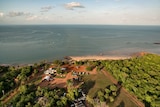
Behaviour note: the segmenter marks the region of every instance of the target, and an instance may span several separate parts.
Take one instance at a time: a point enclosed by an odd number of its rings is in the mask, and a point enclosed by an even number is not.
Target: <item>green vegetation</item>
[[[2,73],[4,74],[0,76],[0,98],[1,96],[0,100],[2,100],[9,95],[9,92],[10,94],[13,90],[21,85],[26,84],[29,82],[29,79],[31,75],[36,75],[39,71],[40,69],[44,69],[47,64],[43,63],[38,63],[40,64],[36,64],[33,66],[26,66],[22,67],[16,66],[18,67],[10,66],[0,66],[1,73]]]
[[[99,72],[95,75],[88,75],[83,77],[84,84],[81,86],[82,89],[86,91],[87,95],[91,98],[94,98],[96,94],[99,89],[103,89],[109,85],[110,85],[113,83],[107,78],[106,77],[102,72]]]
[[[92,71],[97,65],[98,64],[94,61],[88,61],[86,65],[87,65],[86,70],[88,71]]]
[[[68,106],[68,104],[71,104],[75,99],[79,97],[79,94],[78,89],[69,87],[66,91],[66,89],[58,88],[50,89],[46,87],[44,88],[42,88],[38,86],[42,79],[42,75],[44,70],[48,69],[49,66],[50,65],[45,62],[41,62],[37,64],[35,64],[32,66],[23,66],[19,67],[5,66],[0,66],[0,73],[3,75],[0,75],[0,106],[4,106],[5,107],[9,106],[18,107],[61,107]],[[68,85],[71,85],[72,83],[69,81],[68,80]],[[60,63],[59,61],[58,64]]]
[[[9,66],[0,66],[0,73],[5,73],[9,70]],[[14,67],[10,67],[10,69],[14,69]]]
[[[70,87],[71,86],[73,86],[73,80],[72,79],[68,79],[67,81],[67,85]]]
[[[37,87],[35,85],[31,84],[27,85],[21,85],[19,88],[19,93],[15,95],[12,99],[7,105],[12,105],[14,107],[62,107],[67,106],[67,103],[73,101],[78,95],[78,90],[76,89],[68,89],[68,91],[67,93],[65,89],[57,89],[59,88],[52,89]],[[63,94],[66,93],[66,95]]]
[[[156,107],[160,106],[160,63],[160,57],[159,55],[151,54],[145,54],[144,56],[140,56],[131,58],[132,59],[119,60],[115,60],[97,61],[92,61],[84,62],[82,61],[78,63],[79,62],[75,62],[79,64],[83,64],[87,65],[86,70],[93,70],[96,66],[97,70],[97,71],[106,70],[104,71],[109,71],[118,81],[122,83],[122,87],[123,86],[131,93],[136,95],[140,100],[144,102],[145,106],[148,107],[153,106],[151,107]],[[92,90],[92,88],[90,88],[88,95],[90,95],[92,99],[97,89]],[[87,77],[92,80],[95,79],[93,78],[95,77]],[[101,78],[97,78],[97,79],[94,80],[94,83],[98,79],[102,79]],[[101,98],[101,100],[106,100],[102,98]],[[100,87],[103,89],[104,89],[104,87]],[[95,84],[94,87],[96,86]]]
[[[100,101],[101,102],[107,102],[105,103],[113,102],[114,101],[116,96],[117,96],[118,92],[118,89],[116,85],[110,85],[104,89],[100,89],[97,93],[96,99],[97,97]]]
[[[118,88],[105,76],[102,70],[109,71],[122,85],[126,89],[131,93],[135,95],[142,101],[143,101],[146,107],[156,107],[160,106],[160,56],[152,54],[146,54],[146,55],[123,60],[89,61],[83,61],[75,62],[75,66],[82,65],[86,65],[86,70],[91,71],[96,68],[97,72],[96,74],[86,75],[82,76],[82,81],[80,88],[82,88],[87,95],[87,99],[90,103],[95,101],[92,99],[97,99],[101,102],[105,102],[109,105],[115,105],[111,102],[116,102],[117,99],[118,104],[123,105],[128,103],[125,102],[131,102],[132,105],[134,103],[128,100],[130,99],[122,100],[124,101],[118,99],[125,99],[125,94],[120,92]],[[43,106],[50,107],[56,106],[57,107],[62,107],[67,106],[79,96],[78,89],[72,87],[73,85],[73,80],[67,80],[68,89],[64,89],[56,88],[52,89],[46,88],[41,88],[37,85],[41,82],[41,76],[44,70],[48,69],[49,65],[45,62],[41,62],[32,66],[17,67],[11,66],[0,66],[0,106],[4,105],[5,106],[13,105],[13,107],[39,107]],[[60,66],[66,63],[59,60],[53,62],[58,66],[57,73],[62,74],[62,70],[60,70]],[[6,100],[10,95],[14,95],[7,100]]]
[[[53,64],[58,65],[63,65],[64,63],[60,60],[55,60],[54,59]]]
[[[126,105],[124,106],[131,107],[136,107],[136,104],[132,102],[132,100],[128,98],[124,92],[122,90],[120,93],[120,89],[117,93],[117,96],[112,98],[114,98],[114,100],[115,101],[111,102],[108,100],[105,101],[104,104],[99,103],[99,98],[97,98],[97,94],[99,90],[106,90],[104,89],[109,88],[110,85],[114,85],[113,84],[110,80],[110,79],[105,76],[103,72],[99,71],[94,75],[85,75],[83,78],[84,83],[81,87],[85,92],[87,95],[87,100],[90,104],[100,106],[106,106],[108,105],[110,107],[117,107],[117,104],[119,104],[119,106],[124,105],[119,103],[123,102]],[[112,99],[111,95],[110,98],[111,99]]]
[[[131,59],[122,60],[112,61],[106,61],[105,65],[105,69],[111,73],[112,73],[115,78],[122,83],[123,86],[132,93],[133,93],[140,99],[144,102],[146,107],[150,107],[151,106],[155,107],[159,106],[160,98],[160,60],[160,56],[151,54],[147,54],[145,55],[140,57],[136,57]]]

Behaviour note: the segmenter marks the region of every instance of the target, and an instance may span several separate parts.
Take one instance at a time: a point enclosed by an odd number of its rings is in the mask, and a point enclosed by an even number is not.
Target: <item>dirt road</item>
[[[131,95],[123,86],[121,89],[121,91],[123,91],[124,92],[126,96],[130,99],[139,107],[145,107],[145,105],[137,99],[135,95]],[[117,84],[119,82],[117,80],[113,78],[113,77],[109,72],[103,71],[102,71],[106,77],[110,79],[114,84]]]

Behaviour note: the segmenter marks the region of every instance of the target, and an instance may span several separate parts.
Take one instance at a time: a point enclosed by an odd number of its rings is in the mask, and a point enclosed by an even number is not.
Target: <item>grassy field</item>
[[[84,79],[85,84],[82,86],[87,92],[89,97],[92,98],[95,96],[96,92],[100,89],[102,89],[108,86],[109,85],[114,84],[101,72],[97,72],[97,74],[96,75],[92,75],[84,76],[83,81]]]
[[[86,93],[91,99],[95,96],[97,91],[100,89],[102,89],[108,86],[109,85],[114,84],[102,73],[104,72],[97,72],[97,74],[93,75],[88,75],[83,77],[84,83],[82,86],[82,88],[88,93]],[[109,104],[109,107],[137,107],[137,106],[132,100],[127,97],[123,91],[121,91],[119,95],[116,98],[114,102]]]
[[[127,97],[123,91],[122,90],[116,99],[115,99],[114,103],[109,104],[109,107],[138,107],[132,100]]]

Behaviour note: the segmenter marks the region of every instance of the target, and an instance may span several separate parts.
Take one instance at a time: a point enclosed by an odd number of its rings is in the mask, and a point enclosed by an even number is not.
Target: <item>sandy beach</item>
[[[71,59],[76,61],[87,60],[115,60],[128,59],[132,57],[130,56],[70,56]]]

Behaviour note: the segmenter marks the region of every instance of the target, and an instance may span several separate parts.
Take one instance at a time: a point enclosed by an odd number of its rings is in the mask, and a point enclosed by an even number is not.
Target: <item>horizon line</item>
[[[96,25],[109,26],[160,26],[160,25],[150,24],[0,24],[0,26],[32,26],[36,25],[34,26],[43,25]]]

